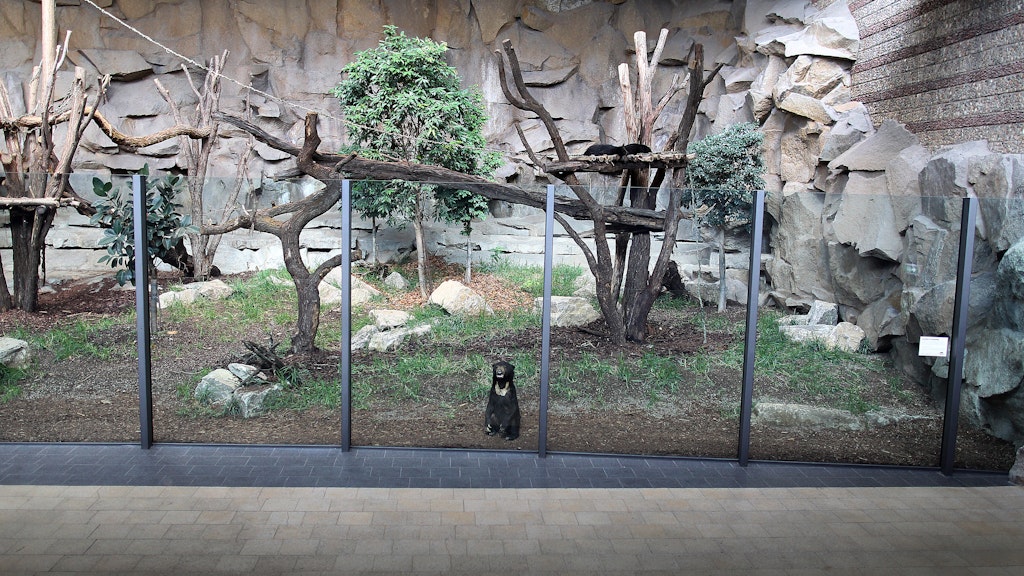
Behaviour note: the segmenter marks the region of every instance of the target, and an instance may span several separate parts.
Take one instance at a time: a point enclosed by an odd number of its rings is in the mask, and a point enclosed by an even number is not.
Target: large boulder
[[[593,306],[587,298],[568,296],[551,296],[551,326],[581,326],[586,325],[600,318],[600,314]],[[534,312],[541,313],[543,306],[543,298],[535,298],[534,303]]]
[[[1011,155],[993,154],[974,159],[968,166],[969,180],[972,184],[974,191],[980,200],[978,224],[981,236],[987,239],[996,251],[1004,251],[1020,238],[1024,238],[1024,155]]]
[[[848,352],[857,352],[865,336],[864,330],[849,322],[840,322],[834,326],[818,324],[809,324],[787,325],[779,326],[780,330],[786,337],[795,342],[811,343],[816,342],[828,349],[833,349]]]
[[[778,38],[777,42],[785,46],[784,55],[790,57],[806,54],[855,61],[860,48],[860,32],[846,1],[832,3],[832,5],[808,18],[806,27],[796,32]]]
[[[484,314],[493,315],[493,311],[483,296],[470,288],[455,280],[447,280],[437,287],[431,294],[428,301],[443,308],[449,314],[459,316],[474,316]]]
[[[808,306],[815,300],[835,301],[828,265],[828,255],[824,244],[821,218],[824,207],[823,193],[807,190],[793,191],[787,187],[779,197],[778,208],[770,214],[780,225],[772,227],[772,244],[775,257],[767,263],[766,270],[770,278],[775,299],[787,307]]]
[[[880,172],[859,172],[851,172],[841,194],[829,196],[834,199],[834,210],[826,220],[826,233],[839,242],[855,247],[860,255],[876,257],[893,262],[900,262],[904,247],[891,197],[886,192],[885,174]]]
[[[28,343],[23,340],[7,337],[0,337],[0,365],[18,369],[24,369],[30,366],[32,359],[31,352]]]
[[[171,291],[160,294],[158,308],[163,309],[175,304],[182,304],[187,305],[203,299],[212,300],[218,300],[226,298],[233,294],[233,289],[221,280],[216,279],[205,282],[196,282],[184,285],[181,290]]]

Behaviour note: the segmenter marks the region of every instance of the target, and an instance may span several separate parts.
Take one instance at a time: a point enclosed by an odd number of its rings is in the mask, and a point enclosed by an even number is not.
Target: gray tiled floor
[[[1007,484],[1006,473],[956,472],[948,477],[934,470],[918,469],[753,462],[743,468],[734,461],[698,459],[626,457],[564,454],[549,454],[544,459],[530,452],[378,448],[356,448],[346,453],[336,447],[280,447],[181,445],[158,444],[146,451],[135,445],[58,444],[0,444],[0,484],[231,486],[430,488],[684,488],[900,486],[990,486]]]
[[[1024,488],[1008,485],[1005,474],[956,473],[950,477],[928,470],[756,463],[743,468],[726,461],[590,456],[552,454],[542,460],[532,453],[425,450],[187,446],[159,445],[149,450],[120,445],[0,444],[0,575],[199,574],[711,574],[768,576],[821,574],[1024,575]]]

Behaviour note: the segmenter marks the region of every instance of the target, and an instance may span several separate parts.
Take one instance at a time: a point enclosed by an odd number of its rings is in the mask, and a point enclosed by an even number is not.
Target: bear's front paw
[[[486,434],[490,436],[495,435],[498,431],[497,429],[493,429],[489,426],[487,426],[484,430]]]

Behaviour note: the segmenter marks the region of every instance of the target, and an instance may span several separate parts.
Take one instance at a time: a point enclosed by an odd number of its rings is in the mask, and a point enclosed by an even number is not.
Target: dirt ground
[[[737,414],[722,406],[739,406],[739,371],[723,370],[709,375],[720,390],[648,399],[631,397],[629,389],[589,404],[552,398],[549,408],[547,450],[554,451],[736,458],[739,432]],[[140,439],[134,323],[120,322],[102,333],[102,338],[118,352],[105,359],[78,355],[58,361],[49,350],[36,350],[36,362],[20,396],[0,406],[0,442],[136,442]],[[154,337],[154,439],[159,442],[320,445],[338,445],[341,437],[340,411],[319,408],[273,411],[252,419],[198,414],[185,410],[176,383],[213,358],[228,363],[246,351],[234,339],[211,337],[197,321],[164,325]],[[791,429],[754,425],[751,437],[751,459],[938,466],[942,414],[922,391],[914,391],[913,410],[937,416],[858,431]],[[538,448],[538,404],[535,390],[527,387],[520,392],[523,412],[522,436],[511,442],[483,434],[483,402],[431,405],[430,401],[368,401],[366,407],[352,411],[352,443],[357,446],[399,446],[534,450]],[[60,324],[121,314],[134,306],[134,292],[118,290],[112,281],[72,284],[63,290],[42,295],[39,313],[13,311],[0,314],[0,335],[21,327],[38,332]],[[705,343],[702,333],[660,325],[656,314],[652,316],[652,337],[642,346],[619,347],[586,330],[555,328],[552,334],[552,364],[583,352],[608,359],[652,351],[684,355],[699,350],[723,350],[731,344],[731,335],[711,333]],[[961,423],[956,461],[959,468],[1007,470],[1013,465],[1013,446]],[[503,351],[517,346],[539,349],[540,331],[526,330],[511,335],[499,348],[490,340],[469,343],[459,354],[477,352],[496,361]],[[317,358],[292,359],[325,377],[338,379],[338,354],[325,353]],[[353,364],[371,361],[363,352],[353,354]],[[409,354],[420,343],[391,355]],[[321,324],[337,321],[328,312]],[[518,297],[499,294],[505,301]]]

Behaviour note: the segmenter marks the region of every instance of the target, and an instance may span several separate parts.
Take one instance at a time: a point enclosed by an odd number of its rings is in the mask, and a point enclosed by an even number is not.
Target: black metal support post
[[[341,263],[342,275],[341,332],[341,357],[340,361],[341,381],[341,446],[343,451],[349,451],[351,447],[351,331],[351,204],[350,181],[346,179],[342,183],[342,198],[341,203],[342,225],[342,259]]]
[[[555,188],[552,184],[547,187],[544,256],[544,279],[542,317],[542,331],[540,381],[540,391],[538,423],[538,451],[539,457],[544,458],[547,454],[547,428],[549,384],[550,342],[550,327],[553,255],[554,202]]]
[[[953,320],[942,438],[940,457],[940,466],[943,474],[949,475],[953,473],[963,371],[968,312],[978,200],[967,196],[963,201],[957,275],[953,309]]]
[[[153,443],[153,414],[151,362],[150,289],[150,264],[146,248],[147,228],[147,185],[145,176],[135,175],[132,180],[133,196],[133,228],[136,247],[134,277],[136,297],[138,371],[139,395],[140,443],[143,449],[149,449]]]
[[[765,191],[759,189],[755,194],[752,210],[750,257],[748,273],[748,284],[744,352],[740,414],[740,427],[738,453],[738,458],[740,466],[747,466],[749,458],[751,418],[757,329],[760,274],[760,264],[762,249],[762,237],[765,203]]]

